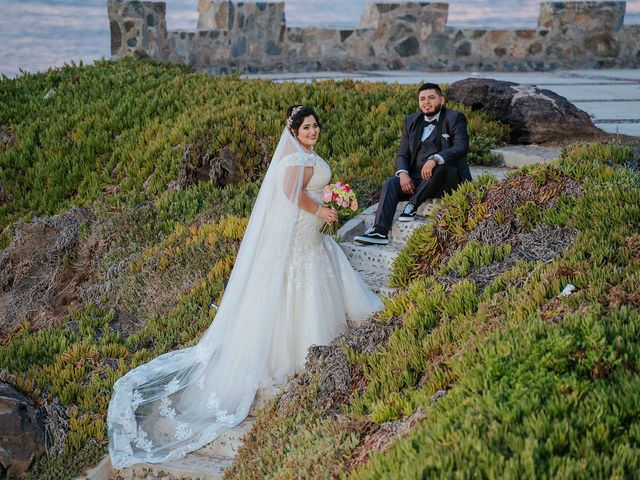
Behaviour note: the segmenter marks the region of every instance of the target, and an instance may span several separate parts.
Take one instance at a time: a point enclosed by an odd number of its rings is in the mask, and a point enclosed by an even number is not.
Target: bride
[[[109,449],[113,465],[118,469],[140,462],[162,462],[182,456],[214,440],[221,432],[238,424],[246,417],[258,389],[284,382],[286,378],[303,368],[306,352],[312,344],[327,344],[337,335],[347,319],[362,321],[383,307],[380,300],[363,282],[333,239],[320,233],[321,224],[337,221],[337,212],[323,205],[320,198],[322,188],[331,180],[330,166],[313,151],[321,129],[317,114],[309,107],[296,105],[289,108],[285,127],[261,187],[220,306],[214,320],[197,345],[162,355],[130,371],[116,382],[108,411]]]

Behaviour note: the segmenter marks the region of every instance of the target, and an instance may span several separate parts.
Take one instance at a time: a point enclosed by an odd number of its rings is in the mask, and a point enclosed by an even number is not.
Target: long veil
[[[197,345],[164,354],[130,371],[116,382],[108,411],[109,449],[113,466],[120,468],[142,462],[160,462],[179,457],[212,441],[223,431],[240,423],[247,416],[258,387],[280,381],[269,368],[268,356],[280,304],[284,296],[287,259],[292,245],[299,208],[299,199],[304,177],[304,161],[296,160],[305,157],[302,147],[285,127],[258,195],[227,286],[214,320]]]

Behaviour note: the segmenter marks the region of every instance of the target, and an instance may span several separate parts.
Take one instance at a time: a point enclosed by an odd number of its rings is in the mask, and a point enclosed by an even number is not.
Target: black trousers
[[[458,171],[456,167],[444,165],[438,165],[434,168],[432,177],[428,180],[424,180],[420,177],[410,176],[414,186],[414,194],[405,194],[400,187],[400,180],[397,176],[388,178],[383,185],[379,205],[376,213],[375,226],[386,235],[391,227],[398,203],[401,201],[408,201],[416,207],[423,203],[427,199],[440,197],[444,194],[450,192],[459,185],[460,180]]]

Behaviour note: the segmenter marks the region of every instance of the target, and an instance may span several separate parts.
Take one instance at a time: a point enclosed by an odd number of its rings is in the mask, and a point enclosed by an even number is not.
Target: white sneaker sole
[[[386,245],[390,243],[390,239],[377,239],[365,237],[357,236],[355,238],[354,236],[354,241],[358,243],[365,244],[382,245]]]
[[[415,220],[415,216],[408,218],[399,217],[398,220],[398,221],[403,222],[408,222],[413,221]]]

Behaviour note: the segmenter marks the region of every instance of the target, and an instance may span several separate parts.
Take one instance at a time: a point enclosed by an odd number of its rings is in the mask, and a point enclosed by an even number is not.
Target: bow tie
[[[437,118],[432,121],[430,121],[425,118],[424,119],[424,128],[426,128],[431,125],[436,126],[438,122]]]

